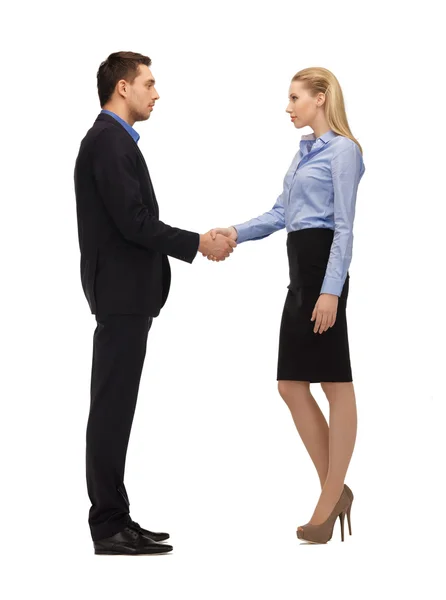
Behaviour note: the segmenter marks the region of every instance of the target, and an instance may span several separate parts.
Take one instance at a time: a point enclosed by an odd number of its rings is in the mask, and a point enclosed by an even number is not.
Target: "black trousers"
[[[88,493],[91,503],[89,514],[89,523],[92,539],[96,541],[113,535],[123,529],[130,519],[129,508],[129,501],[124,484],[125,463],[128,445],[137,399],[142,370],[146,353],[147,338],[153,319],[143,315],[110,315],[102,317],[96,316],[97,326],[94,333],[91,381],[91,402],[86,435],[86,473]]]

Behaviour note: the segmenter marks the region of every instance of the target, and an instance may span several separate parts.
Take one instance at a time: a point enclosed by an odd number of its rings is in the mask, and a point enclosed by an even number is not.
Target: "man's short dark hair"
[[[97,86],[101,109],[111,98],[117,83],[123,78],[131,84],[138,75],[139,65],[143,64],[149,67],[151,64],[151,59],[141,54],[132,52],[117,52],[111,54],[100,66],[97,73]]]

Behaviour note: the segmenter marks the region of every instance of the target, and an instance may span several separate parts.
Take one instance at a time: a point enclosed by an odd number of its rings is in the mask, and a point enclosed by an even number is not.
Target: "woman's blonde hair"
[[[324,68],[318,67],[314,67],[301,70],[292,78],[292,81],[303,81],[311,96],[315,96],[321,92],[325,94],[325,114],[331,130],[340,135],[347,137],[357,144],[362,154],[362,147],[352,133],[349,126],[345,109],[344,99],[341,87],[337,79],[332,72]]]

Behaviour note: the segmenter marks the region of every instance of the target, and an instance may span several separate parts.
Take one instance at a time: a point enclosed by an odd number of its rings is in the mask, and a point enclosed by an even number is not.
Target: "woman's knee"
[[[306,397],[308,394],[309,386],[309,382],[294,381],[282,380],[278,380],[278,390],[280,395],[284,401],[288,403],[291,400],[302,397]]]

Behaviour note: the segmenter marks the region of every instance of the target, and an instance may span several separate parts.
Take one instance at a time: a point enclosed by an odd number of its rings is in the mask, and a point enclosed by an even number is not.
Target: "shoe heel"
[[[346,511],[347,517],[348,528],[349,530],[349,535],[352,535],[351,520],[350,514],[351,510],[352,503],[350,503],[350,504]]]
[[[341,530],[341,539],[343,543],[344,541],[344,525],[345,511],[342,511],[339,515],[340,524]]]

